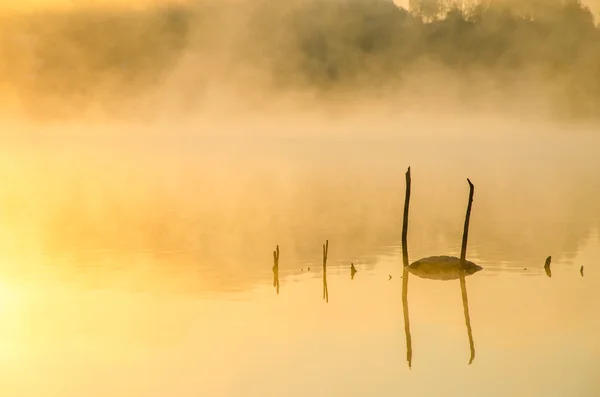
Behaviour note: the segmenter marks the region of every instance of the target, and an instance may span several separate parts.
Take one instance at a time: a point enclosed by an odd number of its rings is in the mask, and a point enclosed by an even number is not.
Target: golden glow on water
[[[290,141],[266,138],[258,144],[195,140],[169,146],[149,140],[135,144],[86,145],[72,142],[4,145],[0,167],[3,184],[0,194],[0,381],[3,396],[204,396],[409,395],[414,396],[455,395],[594,396],[600,389],[596,373],[600,365],[600,238],[598,163],[594,147],[585,137],[568,147],[559,135],[536,142],[545,162],[542,168],[529,151],[531,140],[517,139],[509,144],[491,138],[475,137],[471,147],[477,167],[450,140],[374,140]],[[432,255],[458,255],[466,195],[466,175],[477,185],[467,257],[485,268],[465,280],[475,354],[472,365],[459,279],[442,282],[409,276],[407,298],[412,346],[412,369],[407,366],[402,299],[402,258],[400,250],[404,168],[412,165],[413,179],[409,238],[411,260]],[[322,299],[321,243],[329,239],[327,270],[329,304]],[[280,295],[273,289],[272,250],[280,244]],[[440,157],[450,149],[455,151],[457,160],[439,168]],[[552,255],[552,278],[547,277],[542,267],[547,256]],[[350,261],[359,271],[351,280]],[[562,168],[569,163],[569,179]]]

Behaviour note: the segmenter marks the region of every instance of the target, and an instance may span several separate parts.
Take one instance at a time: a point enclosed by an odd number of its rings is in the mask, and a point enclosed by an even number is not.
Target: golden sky
[[[30,10],[56,8],[85,7],[85,6],[100,7],[123,7],[134,8],[139,7],[141,8],[153,5],[173,3],[184,3],[191,0],[2,0],[0,3],[0,10],[4,10],[8,9],[21,11]],[[589,6],[593,10],[595,15],[600,7],[600,0],[584,0],[583,3]],[[394,0],[395,3],[404,7],[408,7],[409,0]],[[214,0],[217,1],[244,1],[242,0]]]
[[[0,10],[9,10],[22,11],[46,9],[81,7],[123,7],[134,8],[139,7],[141,8],[153,5],[175,3],[183,3],[189,0],[135,0],[131,1],[125,0],[2,0],[0,3]]]

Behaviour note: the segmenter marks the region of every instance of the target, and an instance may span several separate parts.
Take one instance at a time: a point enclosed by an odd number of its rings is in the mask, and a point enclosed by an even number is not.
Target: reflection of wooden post
[[[404,208],[403,218],[402,241],[402,246],[403,262],[405,268],[409,265],[408,256],[407,242],[408,222],[409,206],[411,191],[411,181],[410,166],[405,174],[406,184],[406,190]]]
[[[407,294],[408,296],[408,281],[409,273],[407,267],[404,267],[403,271],[402,292],[402,299],[404,320],[406,343],[406,350],[407,348],[406,357],[409,368],[411,368],[412,362],[412,341],[411,337],[409,316],[408,301]]]
[[[467,179],[470,189],[469,199],[467,209],[464,226],[462,242],[460,261],[461,261],[461,267],[464,267],[464,263],[466,256],[467,243],[468,237],[468,233],[472,203],[473,199],[474,191],[474,186],[469,179]]]
[[[403,270],[402,293],[402,299],[404,320],[406,343],[406,348],[407,350],[406,355],[409,368],[412,366],[412,341],[410,329],[408,302],[408,280],[409,274],[408,269],[409,263],[407,242],[408,224],[409,205],[411,190],[411,181],[410,166],[406,173],[406,190],[404,208],[403,219],[402,240]]]
[[[274,279],[273,283],[274,287],[276,287],[277,294],[279,294],[279,265],[279,247],[277,244],[276,251],[273,251],[274,264],[273,269]]]
[[[466,286],[465,276],[465,272],[461,269],[459,272],[462,297],[465,320],[468,334],[470,349],[470,357],[469,366],[473,362],[475,355],[475,350],[470,319],[468,301]]]
[[[328,252],[328,240],[326,240],[326,242],[323,246],[323,300],[324,298],[328,304],[328,291],[326,273],[326,268]]]

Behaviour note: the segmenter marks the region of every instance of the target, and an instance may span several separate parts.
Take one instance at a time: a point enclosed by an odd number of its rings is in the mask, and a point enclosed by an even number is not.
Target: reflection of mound
[[[461,262],[459,258],[447,256],[434,256],[421,259],[411,264],[408,268],[409,272],[421,278],[440,280],[454,280],[460,278],[459,273],[461,268],[467,276],[483,269],[481,267],[470,261],[464,260],[464,267],[461,267]]]

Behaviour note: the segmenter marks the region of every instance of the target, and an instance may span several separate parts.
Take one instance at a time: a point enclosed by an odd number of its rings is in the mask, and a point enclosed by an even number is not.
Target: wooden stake
[[[405,175],[406,187],[403,218],[402,240],[402,244],[403,264],[406,268],[409,264],[407,243],[408,223],[409,207],[411,191],[411,179],[410,166],[408,169]]]
[[[468,204],[467,209],[464,226],[462,242],[460,261],[461,261],[461,267],[463,267],[465,262],[467,246],[469,226],[472,204],[474,192],[474,186],[468,178],[467,179],[470,189]]]

